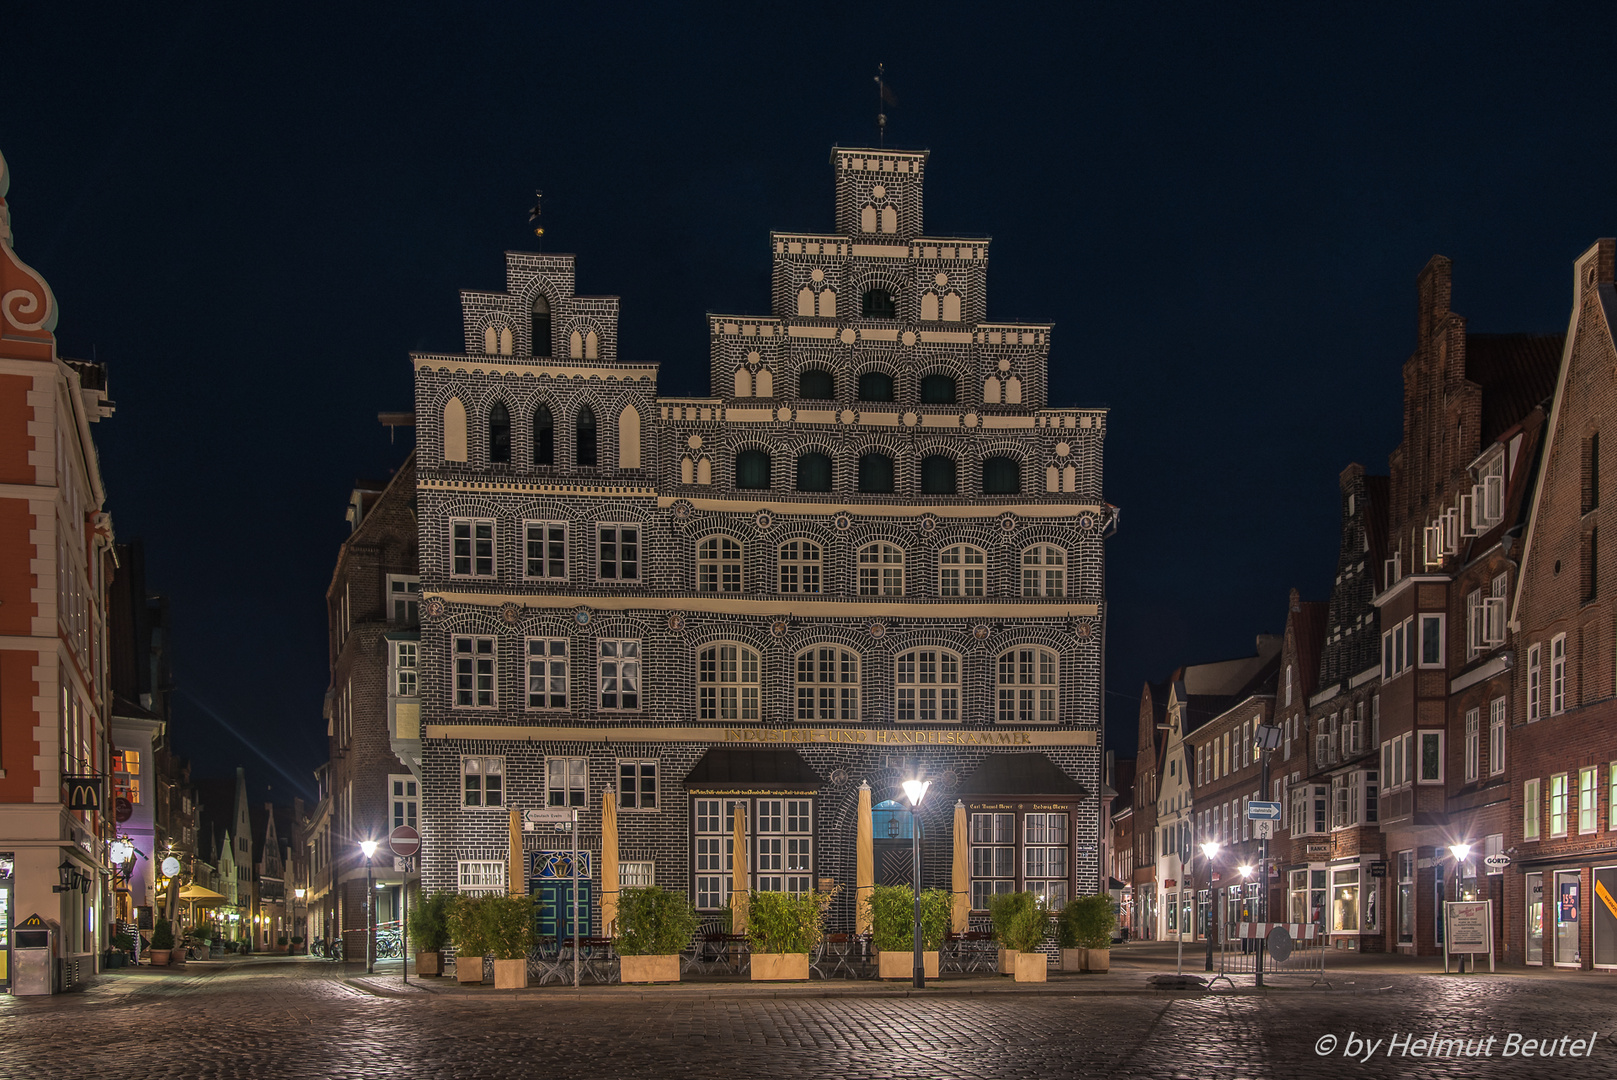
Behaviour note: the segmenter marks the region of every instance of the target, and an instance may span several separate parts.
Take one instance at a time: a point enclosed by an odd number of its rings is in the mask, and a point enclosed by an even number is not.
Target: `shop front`
[[[1576,969],[1617,970],[1617,857],[1607,862],[1593,861],[1580,866],[1529,864],[1523,874],[1525,933],[1525,960],[1528,965]]]

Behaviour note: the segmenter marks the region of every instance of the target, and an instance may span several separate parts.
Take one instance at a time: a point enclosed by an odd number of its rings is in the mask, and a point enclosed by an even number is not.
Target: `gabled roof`
[[[1325,602],[1306,602],[1295,599],[1297,593],[1293,590],[1293,609],[1290,614],[1295,644],[1295,656],[1301,697],[1304,702],[1316,692],[1320,676],[1321,656],[1327,629],[1329,605]]]
[[[1386,560],[1388,556],[1388,536],[1390,505],[1390,475],[1365,475],[1362,479],[1365,497],[1365,505],[1362,518],[1368,549],[1366,556],[1369,564],[1366,569],[1372,576],[1376,594],[1385,589]]]
[[[1467,332],[1464,375],[1482,389],[1480,445],[1486,446],[1554,394],[1565,338],[1565,333],[1533,334],[1484,334]]]

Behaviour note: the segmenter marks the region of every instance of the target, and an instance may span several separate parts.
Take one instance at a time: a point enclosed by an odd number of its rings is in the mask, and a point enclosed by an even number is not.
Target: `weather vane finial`
[[[529,213],[529,223],[533,228],[534,234],[542,239],[545,229],[537,223],[541,215],[542,190],[535,189],[535,202]]]
[[[874,77],[878,90],[878,147],[884,147],[885,128],[887,123],[887,118],[883,106],[897,106],[896,98],[884,79],[884,64],[878,63],[878,74]]]

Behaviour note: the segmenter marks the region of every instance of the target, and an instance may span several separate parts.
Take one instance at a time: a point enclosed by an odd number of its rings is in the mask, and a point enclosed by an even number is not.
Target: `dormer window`
[[[891,293],[882,289],[873,289],[864,293],[862,299],[862,313],[865,318],[897,318],[896,303]]]

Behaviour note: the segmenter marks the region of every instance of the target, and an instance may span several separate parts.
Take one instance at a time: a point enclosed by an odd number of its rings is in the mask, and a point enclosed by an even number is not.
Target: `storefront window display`
[[[1536,872],[1525,875],[1525,901],[1526,923],[1525,959],[1528,964],[1539,965],[1543,964],[1544,926],[1544,895],[1543,874]]]
[[[1555,960],[1556,965],[1577,965],[1582,962],[1579,947],[1579,929],[1581,910],[1581,871],[1556,871],[1555,878],[1556,927]]]
[[[1360,868],[1355,867],[1339,868],[1332,871],[1332,931],[1338,933],[1357,933],[1360,929]]]
[[[1415,865],[1414,850],[1397,852],[1397,904],[1397,939],[1399,944],[1410,944],[1414,943],[1415,919]]]

